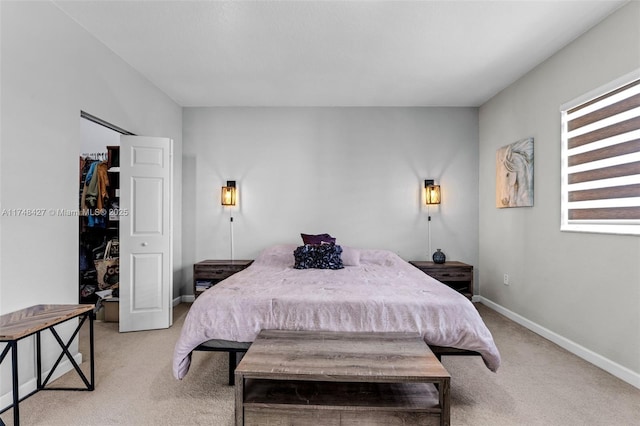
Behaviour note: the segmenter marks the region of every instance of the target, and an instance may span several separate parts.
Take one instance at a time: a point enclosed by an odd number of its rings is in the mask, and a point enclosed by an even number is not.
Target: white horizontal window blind
[[[640,234],[640,73],[636,72],[613,83],[607,87],[562,107],[562,216],[561,229],[568,231],[596,232],[630,234]]]

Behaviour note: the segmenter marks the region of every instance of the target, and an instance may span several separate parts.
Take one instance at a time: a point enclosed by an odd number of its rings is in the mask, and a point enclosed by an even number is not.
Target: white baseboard
[[[181,302],[190,303],[194,302],[195,300],[195,296],[193,295],[185,295],[181,296]]]
[[[49,379],[49,383],[70,371],[75,371],[73,366],[69,360],[65,358],[65,361],[61,361],[51,378]],[[31,379],[19,386],[19,394],[21,398],[24,396],[29,394],[37,388],[37,377],[32,377]],[[10,391],[0,396],[0,410],[13,404],[13,399],[12,392]],[[78,353],[73,358],[79,366],[82,362],[82,353]],[[51,370],[42,372],[42,379],[46,378]],[[11,378],[9,376],[7,382],[10,382]],[[35,365],[34,370],[35,372]]]
[[[517,323],[549,340],[577,356],[591,363],[639,389],[640,389],[640,374],[625,367],[552,331],[482,296],[474,296],[473,300],[481,303],[503,315]]]

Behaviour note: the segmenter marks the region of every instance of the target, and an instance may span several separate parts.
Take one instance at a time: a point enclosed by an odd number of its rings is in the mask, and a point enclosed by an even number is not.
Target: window
[[[640,69],[632,73],[561,107],[562,134],[562,203],[561,231],[574,231],[640,235]]]

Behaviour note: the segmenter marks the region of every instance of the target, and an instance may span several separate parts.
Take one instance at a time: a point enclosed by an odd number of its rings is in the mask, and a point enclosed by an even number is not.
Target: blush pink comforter
[[[261,329],[389,332],[398,331],[420,333],[427,344],[477,351],[481,354],[486,365],[493,372],[500,366],[500,354],[489,331],[471,302],[460,294],[425,274],[390,251],[345,249],[343,256],[346,268],[338,270],[311,269],[301,270],[293,269],[295,245],[279,245],[264,250],[250,267],[230,277],[201,294],[194,302],[188,313],[174,351],[173,374],[179,380],[187,374],[193,349],[208,340],[217,339],[239,342],[253,342]]]

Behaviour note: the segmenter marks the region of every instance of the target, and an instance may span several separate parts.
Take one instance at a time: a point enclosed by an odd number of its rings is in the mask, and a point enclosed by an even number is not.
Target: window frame
[[[572,119],[576,121],[572,114],[580,116],[591,108],[597,111],[604,109],[600,105],[611,101],[614,97],[613,93],[633,83],[631,87],[620,92],[640,92],[640,68],[564,104],[560,107],[561,125],[561,231],[634,235],[640,235],[640,218],[637,213],[640,208],[640,195],[636,196],[640,182],[640,175],[634,171],[629,175],[613,178],[596,178],[594,171],[603,171],[607,168],[618,168],[631,158],[631,164],[640,162],[640,125],[636,125],[640,117],[640,107],[630,107],[627,111],[634,122],[630,130],[625,130],[617,136],[597,138],[577,146],[569,147],[570,140],[586,130],[589,124],[570,130],[568,126]],[[628,153],[612,155],[600,160],[582,160],[579,164],[576,159],[580,153],[595,153],[601,147],[608,148],[621,146],[625,142],[636,142]],[[614,188],[621,188],[625,186],[632,195],[597,197],[598,187],[606,187],[599,193],[604,194]],[[605,218],[576,219],[582,212],[595,217],[602,211]],[[581,170],[592,175],[581,184],[576,177]],[[629,216],[636,216],[622,219],[612,217],[619,215],[622,210],[630,210]],[[579,193],[587,194],[593,198],[580,199]],[[606,118],[595,120],[592,124],[598,125],[600,121],[605,122]],[[613,122],[612,126],[623,123],[625,119]],[[617,112],[611,117],[621,117]],[[622,124],[616,128],[623,129]],[[611,210],[603,210],[609,206]],[[637,165],[631,167],[637,170]]]

